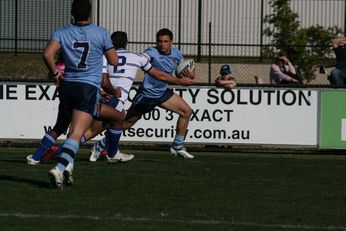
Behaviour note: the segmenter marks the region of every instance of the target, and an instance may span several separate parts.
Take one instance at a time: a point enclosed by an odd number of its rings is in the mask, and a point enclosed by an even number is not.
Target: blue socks
[[[79,149],[79,142],[75,142],[77,141],[71,139],[67,139],[62,145],[61,154],[58,160],[57,169],[58,167],[59,171],[64,172],[64,171],[66,167],[69,163],[73,165],[74,163],[74,156],[77,152]]]
[[[33,159],[38,161],[41,160],[41,159],[45,152],[53,146],[56,140],[54,137],[53,137],[48,133],[46,133],[42,139],[40,145],[36,151],[33,155]]]
[[[113,158],[118,151],[119,147],[119,143],[122,132],[122,129],[120,128],[109,128],[106,133],[106,149],[108,153],[108,157],[111,158]]]
[[[173,142],[172,146],[174,149],[178,149],[184,146],[184,136],[178,135],[176,135]]]

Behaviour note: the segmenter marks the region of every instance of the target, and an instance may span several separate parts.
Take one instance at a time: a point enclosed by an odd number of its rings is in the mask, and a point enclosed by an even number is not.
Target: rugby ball
[[[175,71],[175,75],[176,77],[181,78],[182,76],[182,74],[185,68],[188,68],[191,73],[194,69],[195,68],[194,61],[193,59],[183,59],[185,60],[181,60],[177,65]]]

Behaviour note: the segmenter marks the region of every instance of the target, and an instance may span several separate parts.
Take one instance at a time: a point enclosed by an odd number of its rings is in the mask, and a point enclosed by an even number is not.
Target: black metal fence
[[[1,52],[10,52],[16,54],[26,52],[40,52],[50,38],[54,30],[59,27],[70,22],[71,17],[70,14],[70,10],[71,0],[58,0],[60,1],[52,0],[0,0],[0,48]]]
[[[203,83],[211,82],[217,77],[219,66],[223,63],[230,63],[234,68],[238,81],[244,83],[252,83],[254,75],[262,76],[267,82],[270,64],[264,62],[261,58],[261,48],[270,44],[270,38],[264,37],[262,32],[264,28],[263,18],[272,12],[268,0],[140,0],[93,0],[93,21],[111,31],[122,30],[128,33],[130,42],[129,49],[140,53],[148,46],[154,44],[156,31],[164,26],[171,29],[175,36],[175,43],[186,55],[194,57],[198,63],[199,80]],[[35,79],[45,77],[46,71],[40,56],[44,47],[54,31],[59,27],[70,22],[71,18],[70,13],[71,0],[0,0],[0,76],[7,78]],[[298,13],[302,28],[317,24],[325,27],[334,26],[344,29],[345,25],[345,0],[291,0],[291,9]],[[317,84],[328,84],[323,77],[313,82]],[[207,60],[211,60],[211,65],[208,65]]]

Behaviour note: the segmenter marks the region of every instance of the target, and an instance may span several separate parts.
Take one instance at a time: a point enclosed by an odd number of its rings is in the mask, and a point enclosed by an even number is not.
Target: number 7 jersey
[[[102,76],[102,58],[105,51],[114,48],[108,32],[105,28],[99,27],[94,24],[88,24],[84,25],[78,24],[69,24],[58,29],[53,35],[52,40],[58,41],[61,45],[65,67],[64,81],[68,81],[81,82],[93,85],[100,88]]]
[[[111,82],[113,86],[121,89],[122,93],[120,100],[124,103],[127,101],[129,92],[134,80],[135,80],[138,69],[142,69],[142,71],[146,72],[150,70],[152,66],[148,59],[145,55],[132,52],[125,49],[116,49],[119,58],[119,62],[117,66],[109,65],[105,57],[103,59],[103,73],[108,73]]]

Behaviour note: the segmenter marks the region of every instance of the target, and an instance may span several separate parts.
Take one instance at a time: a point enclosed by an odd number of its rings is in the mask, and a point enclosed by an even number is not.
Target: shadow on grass
[[[12,159],[10,160],[0,160],[0,162],[9,163],[18,163],[22,164],[25,163],[26,165],[27,161],[22,159],[18,159],[16,160]]]
[[[3,181],[15,182],[19,182],[29,184],[36,186],[40,188],[51,188],[51,187],[50,183],[45,181],[41,181],[29,179],[24,178],[15,176],[1,175],[0,176],[0,182]]]

